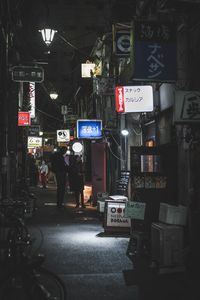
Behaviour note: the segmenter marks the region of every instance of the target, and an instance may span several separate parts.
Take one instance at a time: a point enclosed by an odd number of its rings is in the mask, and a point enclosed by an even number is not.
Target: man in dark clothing
[[[69,172],[69,182],[70,190],[74,192],[76,204],[76,207],[77,209],[80,205],[80,199],[82,208],[85,208],[84,201],[84,192],[83,194],[84,186],[84,170],[82,161],[80,156],[76,155],[74,156],[73,156],[70,163]]]
[[[55,173],[57,186],[57,207],[61,209],[64,199],[66,184],[66,174],[68,171],[68,166],[65,162],[64,156],[65,156],[66,151],[66,147],[62,147],[58,149],[58,151],[53,153],[51,157],[51,167],[53,172]]]

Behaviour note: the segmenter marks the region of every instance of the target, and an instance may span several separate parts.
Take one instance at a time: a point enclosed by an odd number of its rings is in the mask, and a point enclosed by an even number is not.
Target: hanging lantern
[[[58,97],[58,93],[54,91],[50,92],[50,97],[52,100],[56,100]]]
[[[42,34],[43,41],[47,44],[45,45],[49,46],[53,40],[54,36],[57,31],[49,28],[46,28],[44,29],[38,31]]]

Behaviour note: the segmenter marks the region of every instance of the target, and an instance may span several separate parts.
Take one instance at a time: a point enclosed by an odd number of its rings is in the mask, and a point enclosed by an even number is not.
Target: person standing
[[[48,171],[48,166],[45,161],[46,160],[42,160],[42,165],[41,163],[40,170],[41,180],[42,188],[46,188],[47,179]]]
[[[57,150],[59,151],[54,152],[51,157],[51,163],[52,173],[53,171],[56,177],[57,191],[57,207],[60,208],[62,207],[64,200],[65,191],[66,185],[66,175],[68,170],[68,166],[66,162],[65,161],[66,147],[62,147]]]
[[[76,204],[76,208],[78,208],[80,205],[80,199],[82,208],[85,208],[84,201],[84,192],[83,194],[84,188],[84,172],[83,163],[81,159],[81,156],[77,155],[76,155],[72,157],[69,168],[69,184],[70,190],[74,192]]]

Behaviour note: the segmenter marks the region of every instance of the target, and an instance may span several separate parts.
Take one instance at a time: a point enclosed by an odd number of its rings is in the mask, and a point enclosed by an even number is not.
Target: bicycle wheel
[[[3,300],[61,300],[66,300],[66,291],[65,286],[61,279],[55,274],[48,270],[44,268],[40,268],[32,275],[28,276],[25,278],[11,278],[0,284],[0,299]]]
[[[60,277],[58,276],[54,273],[42,267],[37,270],[35,274],[36,281],[35,282],[36,286],[38,285],[47,292],[49,299],[56,300],[66,300],[66,289],[64,284]]]

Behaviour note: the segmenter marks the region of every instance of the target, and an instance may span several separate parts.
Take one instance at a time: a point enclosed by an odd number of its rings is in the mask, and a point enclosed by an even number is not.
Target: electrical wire
[[[53,119],[61,122],[61,120],[57,118],[52,115],[45,112],[35,107],[36,110],[45,115]]]
[[[113,152],[110,146],[109,141],[108,141],[106,136],[104,136],[105,139],[107,143],[110,153],[116,158],[120,161],[125,162],[125,161],[126,160],[122,159],[113,153]]]

